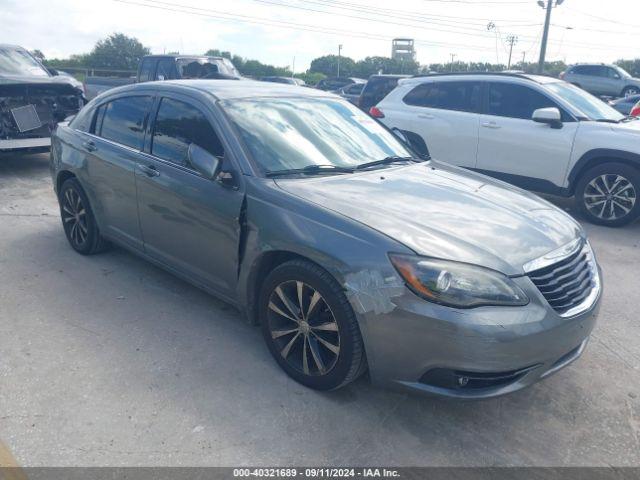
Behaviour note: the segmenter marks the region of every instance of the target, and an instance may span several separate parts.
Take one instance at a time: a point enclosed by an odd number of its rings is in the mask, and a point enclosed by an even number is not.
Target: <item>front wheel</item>
[[[640,88],[633,86],[628,86],[623,89],[622,94],[623,97],[626,97],[640,93]]]
[[[596,224],[614,227],[626,225],[630,223],[640,216],[640,203],[637,198],[640,191],[640,171],[628,165],[610,162],[597,166],[584,173],[576,186],[576,200],[578,209],[591,222]]]
[[[319,390],[331,390],[339,388],[355,380],[364,370],[366,364],[361,334],[352,308],[340,286],[333,277],[317,265],[301,260],[293,260],[276,267],[263,282],[260,298],[259,311],[263,335],[271,354],[279,365],[291,378],[308,387]]]

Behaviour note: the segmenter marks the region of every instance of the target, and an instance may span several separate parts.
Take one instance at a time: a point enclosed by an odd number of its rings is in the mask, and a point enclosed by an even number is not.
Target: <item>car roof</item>
[[[184,80],[172,80],[153,82],[145,82],[121,87],[117,89],[118,93],[147,89],[162,91],[172,91],[177,92],[187,90],[195,90],[209,94],[219,100],[262,97],[337,97],[324,91],[295,85],[251,80],[203,79],[186,79]]]
[[[182,58],[195,59],[212,59],[221,60],[225,57],[216,56],[198,55],[171,54],[154,54],[152,55],[146,55],[142,58],[167,58],[178,59]]]
[[[517,78],[534,82],[540,84],[552,83],[562,81],[558,79],[550,76],[530,74],[499,72],[459,72],[457,73],[444,73],[417,75],[410,78],[400,80],[402,85],[411,84],[418,84],[431,79],[437,78],[456,79],[460,80],[462,79],[469,80],[469,78],[475,76],[490,80],[491,79]]]

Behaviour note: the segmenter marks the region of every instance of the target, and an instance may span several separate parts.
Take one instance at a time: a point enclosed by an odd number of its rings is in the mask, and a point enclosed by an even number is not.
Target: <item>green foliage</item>
[[[326,78],[325,74],[317,72],[310,72],[308,71],[304,73],[295,74],[294,77],[304,80],[306,84],[311,85],[315,85],[322,79]]]
[[[419,73],[420,67],[418,63],[414,61],[403,61],[387,57],[375,56],[371,56],[357,62],[348,57],[340,57],[340,76],[351,76],[363,78],[367,78],[371,75],[379,73],[392,74],[415,74]],[[327,76],[337,76],[338,55],[328,55],[312,60],[310,67],[309,72],[316,73],[321,73]]]
[[[204,53],[208,56],[216,56],[229,58],[242,75],[256,78],[264,76],[291,76],[291,71],[287,68],[277,67],[263,63],[257,60],[246,59],[240,56],[231,54],[231,52],[218,50],[219,49],[211,49]]]
[[[309,70],[309,72],[316,73],[321,73],[327,76],[336,76],[338,72],[338,55],[327,55],[314,59],[311,63]],[[354,60],[348,57],[340,56],[340,76],[355,76],[356,70],[356,64]]]
[[[43,52],[42,51],[38,49],[35,49],[30,52],[34,57],[35,57],[41,61],[43,61],[45,60],[45,56]]]
[[[455,61],[457,62],[442,64],[431,64],[427,67],[423,67],[422,73],[436,72],[437,73],[460,72],[499,72],[507,70],[507,66],[503,64],[497,64],[477,62],[467,62]],[[561,61],[554,61],[552,62],[545,62],[544,74],[549,76],[558,77],[560,73],[566,69],[567,65]],[[526,73],[537,73],[538,62],[530,62],[524,63],[520,62],[511,65],[510,69],[523,71]]]
[[[142,45],[136,38],[130,37],[120,33],[114,33],[107,38],[97,42],[94,48],[85,58],[87,67],[102,68],[124,70],[136,70],[139,62],[142,57],[149,54],[150,50]]]
[[[616,61],[615,64],[619,66],[625,70],[634,77],[640,77],[640,59],[638,58],[631,60],[625,60],[621,59]]]

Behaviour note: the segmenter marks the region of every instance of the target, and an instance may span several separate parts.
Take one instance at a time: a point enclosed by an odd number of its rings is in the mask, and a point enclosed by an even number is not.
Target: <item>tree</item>
[[[149,54],[150,50],[142,45],[136,38],[127,36],[121,33],[115,33],[103,40],[98,41],[92,51],[86,56],[87,66],[97,68],[105,68],[121,70],[133,70],[137,69],[140,59],[144,56]]]
[[[45,60],[45,56],[43,52],[42,51],[38,49],[35,49],[30,52],[34,57],[35,57],[41,61],[43,61]]]
[[[311,62],[309,70],[310,73],[322,73],[327,76],[336,76],[338,72],[338,55],[326,55],[315,59]],[[348,57],[340,56],[340,76],[352,76],[355,74],[356,64],[354,60]]]
[[[355,72],[354,75],[363,78],[367,78],[372,75],[380,72],[386,74],[404,74],[413,75],[418,73],[420,66],[415,60],[405,60],[395,59],[388,57],[372,56],[356,62]]]
[[[640,60],[639,58],[631,60],[618,60],[614,63],[625,70],[634,77],[640,76]]]

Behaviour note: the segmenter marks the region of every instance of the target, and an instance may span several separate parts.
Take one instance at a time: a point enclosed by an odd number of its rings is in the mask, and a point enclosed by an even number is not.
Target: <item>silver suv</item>
[[[561,73],[560,78],[566,81],[582,88],[592,94],[618,97],[632,95],[640,93],[640,79],[634,78],[630,74],[620,67],[615,65],[593,64],[579,64],[568,68],[565,72]]]

